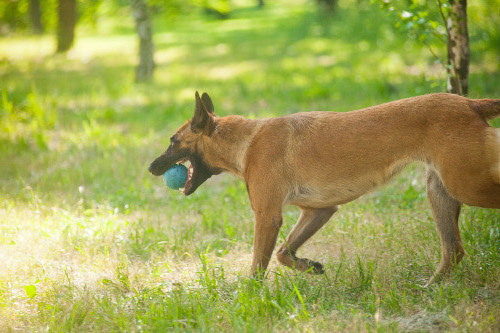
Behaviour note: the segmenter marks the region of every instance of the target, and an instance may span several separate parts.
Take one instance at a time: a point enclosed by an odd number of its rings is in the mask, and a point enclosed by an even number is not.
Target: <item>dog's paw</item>
[[[324,269],[322,264],[318,262],[312,261],[310,261],[311,267],[308,271],[308,272],[312,274],[319,275],[324,273]]]
[[[323,274],[324,272],[323,266],[321,263],[313,261],[309,259],[305,258],[300,258],[294,257],[293,266],[288,266],[297,269],[298,271],[305,272],[316,275]]]

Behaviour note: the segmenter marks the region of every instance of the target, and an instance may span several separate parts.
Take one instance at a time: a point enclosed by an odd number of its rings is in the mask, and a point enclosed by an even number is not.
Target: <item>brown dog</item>
[[[171,137],[169,148],[150,165],[149,170],[154,175],[161,175],[175,163],[190,160],[192,168],[183,193],[189,195],[211,176],[226,171],[231,172],[245,181],[255,218],[254,250],[252,268],[253,276],[262,274],[268,266],[282,223],[282,209],[287,204],[295,205],[302,210],[299,220],[277,253],[278,260],[285,265],[299,270],[319,274],[324,271],[321,264],[295,255],[297,250],[328,221],[341,204],[349,202],[385,183],[410,162],[419,161],[427,165],[427,193],[441,240],[441,262],[428,284],[451,271],[453,265],[459,262],[464,254],[458,227],[458,220],[462,203],[478,207],[500,208],[500,130],[489,126],[486,120],[500,116],[500,100],[474,100],[450,94],[433,94],[410,98],[345,113],[323,112],[309,112],[268,119],[251,120],[238,116],[216,117],[211,99],[206,93],[201,97],[196,93],[195,115]]]

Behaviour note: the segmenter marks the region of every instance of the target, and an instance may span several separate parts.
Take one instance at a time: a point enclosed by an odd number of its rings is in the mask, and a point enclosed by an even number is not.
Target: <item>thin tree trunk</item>
[[[154,60],[154,46],[152,36],[152,28],[151,21],[147,5],[144,0],[131,0],[133,15],[135,19],[137,32],[139,39],[139,63],[136,69],[136,82],[148,81],[152,79],[155,65]]]
[[[44,28],[41,19],[41,11],[40,4],[39,0],[30,0],[29,3],[29,10],[31,25],[34,32],[34,33],[38,34],[42,34],[44,32]]]
[[[467,25],[467,0],[450,0],[451,9],[450,14],[446,22],[447,26],[448,36],[447,48],[448,52],[448,65],[447,70],[448,74],[447,89],[448,92],[465,96],[468,94],[468,82],[470,55],[469,37]]]
[[[76,11],[76,0],[59,0],[58,13],[58,27],[57,50],[56,52],[60,53],[68,51],[72,47],[74,40],[74,34],[76,23],[77,14]]]
[[[264,0],[258,0],[258,6],[260,7],[264,7]]]
[[[317,3],[320,8],[321,11],[325,11],[329,13],[333,13],[335,10],[338,4],[338,0],[316,0]]]

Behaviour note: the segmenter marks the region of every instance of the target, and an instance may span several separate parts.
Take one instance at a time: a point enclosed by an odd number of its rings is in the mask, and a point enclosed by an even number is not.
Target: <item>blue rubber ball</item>
[[[165,183],[169,188],[177,190],[180,188],[183,188],[188,177],[188,173],[187,169],[184,165],[180,164],[175,164],[163,174],[163,179]]]

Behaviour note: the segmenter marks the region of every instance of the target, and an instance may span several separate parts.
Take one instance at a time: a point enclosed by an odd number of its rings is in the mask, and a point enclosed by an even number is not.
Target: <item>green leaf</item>
[[[28,285],[23,287],[27,295],[30,299],[33,299],[36,295],[36,286],[34,285]]]
[[[428,16],[428,12],[426,11],[420,11],[419,13],[418,11],[418,16],[422,18],[426,17]]]

